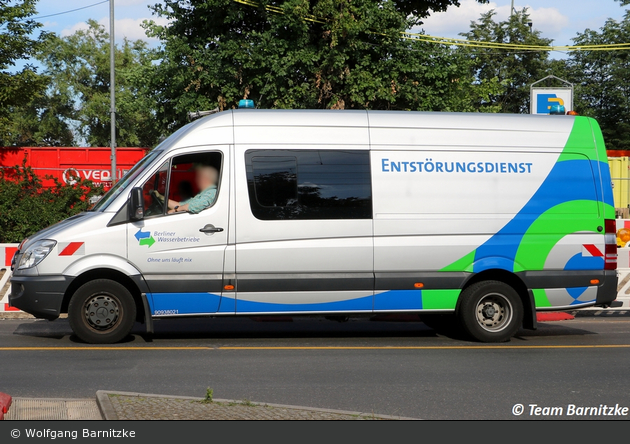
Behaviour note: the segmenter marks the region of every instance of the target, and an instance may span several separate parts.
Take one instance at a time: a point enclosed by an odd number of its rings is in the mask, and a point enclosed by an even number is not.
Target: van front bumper
[[[60,313],[65,293],[71,282],[72,278],[64,276],[14,276],[11,279],[11,293],[9,296],[9,304],[38,318],[53,320],[58,318]]]

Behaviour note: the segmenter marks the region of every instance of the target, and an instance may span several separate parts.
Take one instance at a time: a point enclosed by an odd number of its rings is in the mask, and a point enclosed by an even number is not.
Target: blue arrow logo
[[[151,237],[151,233],[149,232],[142,232],[142,230],[140,228],[139,230],[135,235],[136,239],[139,241],[142,239]]]

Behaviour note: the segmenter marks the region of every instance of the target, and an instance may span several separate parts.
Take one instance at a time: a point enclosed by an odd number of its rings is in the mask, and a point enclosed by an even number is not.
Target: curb
[[[4,413],[5,415],[8,411],[12,403],[12,397],[9,395],[4,393],[0,393],[0,420],[4,420]]]
[[[586,309],[569,311],[566,313],[569,313],[575,317],[622,317],[626,317],[630,316],[630,309],[624,308],[626,309]]]
[[[104,420],[119,420],[114,408],[109,398],[108,394],[113,392],[102,391],[100,390],[96,392],[96,399],[97,405],[99,409]]]
[[[205,399],[200,397],[176,396],[170,395],[148,394],[133,392],[109,391],[100,390],[96,392],[96,400],[104,420],[119,420],[108,395],[117,395],[131,397],[160,398],[197,401],[202,401]],[[415,418],[387,415],[330,409],[301,406],[255,402],[249,402],[256,406],[281,408],[299,410],[303,410],[326,413],[349,415],[363,417],[376,418],[386,420],[407,420],[418,421],[419,419]],[[212,400],[218,403],[238,403],[241,401],[228,399],[217,399]]]

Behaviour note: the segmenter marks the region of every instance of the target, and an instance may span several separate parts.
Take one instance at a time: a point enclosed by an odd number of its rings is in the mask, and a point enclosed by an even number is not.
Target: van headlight
[[[41,240],[36,242],[32,245],[22,254],[18,265],[18,269],[26,269],[31,268],[41,263],[46,256],[50,253],[55,246],[57,242],[53,240]]]

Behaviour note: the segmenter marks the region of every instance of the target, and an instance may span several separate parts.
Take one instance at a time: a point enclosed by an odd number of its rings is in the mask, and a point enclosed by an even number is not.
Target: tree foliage
[[[39,75],[31,64],[25,63],[20,69],[16,69],[17,62],[27,62],[50,35],[42,32],[37,37],[33,36],[41,24],[29,18],[35,14],[35,6],[36,0],[0,0],[0,145],[11,145],[15,143],[16,138],[13,118],[25,103],[37,100],[43,96],[48,80],[45,76]]]
[[[92,196],[102,194],[102,188],[78,177],[75,185],[63,184],[55,179],[55,186],[48,188],[44,188],[40,179],[31,168],[24,164],[7,170],[0,169],[0,243],[15,243],[20,242],[26,237],[51,225],[88,209],[90,205],[89,200]]]
[[[52,79],[47,93],[51,103],[72,104],[64,109],[66,121],[75,121],[78,134],[91,146],[108,146],[110,142],[110,55],[109,36],[104,27],[93,20],[88,20],[88,29],[80,30],[69,36],[52,38],[38,56],[45,67],[45,73]],[[150,94],[144,91],[146,82],[142,75],[149,72],[153,58],[146,42],[140,40],[132,41],[125,39],[120,47],[116,47],[115,59],[116,79],[116,110],[117,146],[153,146],[162,133],[155,121],[154,102]]]
[[[575,101],[577,110],[582,114],[594,117],[600,124],[608,148],[630,150],[630,51],[625,50],[617,51],[578,51],[571,53],[568,61],[567,74],[576,87]],[[574,41],[574,45],[589,45],[630,43],[630,11],[626,11],[623,20],[619,21],[609,19],[599,31],[588,29],[578,34]]]
[[[473,82],[481,88],[492,88],[487,96],[487,100],[482,99],[476,103],[476,110],[510,113],[529,113],[530,84],[552,73],[553,65],[550,61],[547,51],[518,50],[497,48],[462,47],[460,51],[467,55],[471,63]],[[469,32],[460,34],[468,40],[497,43],[505,43],[536,46],[550,46],[551,40],[542,37],[540,31],[534,30],[527,24],[531,22],[526,9],[522,9],[504,21],[494,21],[496,11],[492,10],[481,15],[477,22],[472,22]]]
[[[26,102],[13,105],[10,109],[11,113],[4,126],[4,136],[0,144],[4,146],[74,146],[75,138],[68,118],[74,114],[73,102],[66,97],[55,93],[47,88],[29,97]],[[51,79],[44,77],[48,85]]]
[[[144,23],[148,34],[161,40],[160,48],[151,51],[143,41],[124,41],[116,50],[118,146],[154,146],[159,138],[185,124],[187,111],[234,108],[242,98],[253,99],[260,108],[381,109],[526,113],[529,109],[529,85],[551,73],[576,83],[575,108],[582,114],[597,117],[610,147],[630,149],[628,51],[573,51],[566,60],[551,60],[547,51],[452,46],[402,39],[399,33],[419,26],[428,15],[459,3],[455,0],[247,0],[248,5],[231,0],[164,0],[153,7],[154,14],[167,19],[169,24]],[[34,14],[34,0],[0,1],[0,145],[108,145],[110,136],[109,105],[109,35],[97,22],[89,21],[89,28],[63,38],[43,34],[37,38],[31,37],[39,24],[27,18]],[[547,46],[552,42],[530,27],[526,8],[503,21],[496,21],[494,10],[481,15],[462,36],[472,41]],[[574,39],[580,45],[630,42],[630,20],[627,13],[622,21],[609,20],[600,31],[586,30]],[[35,51],[45,68],[43,76],[27,65],[22,71],[10,73],[6,70],[19,59],[31,56]],[[630,4],[630,0],[618,0],[622,6]]]
[[[400,39],[400,33],[418,24],[431,10],[441,10],[456,1],[446,0],[417,1],[331,0],[290,0],[279,2],[261,1],[258,7],[236,3],[231,0],[193,0],[185,2],[166,0],[154,7],[155,14],[170,19],[166,27],[150,22],[146,25],[150,35],[161,39],[160,64],[150,68],[151,75],[146,75],[153,93],[158,99],[158,115],[164,125],[175,127],[183,123],[187,112],[218,107],[224,109],[235,107],[239,99],[251,98],[262,108],[402,109],[419,110],[448,110],[459,106],[458,82],[466,73],[462,59],[446,46]],[[263,5],[271,5],[281,9],[280,13],[268,12]]]

